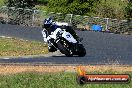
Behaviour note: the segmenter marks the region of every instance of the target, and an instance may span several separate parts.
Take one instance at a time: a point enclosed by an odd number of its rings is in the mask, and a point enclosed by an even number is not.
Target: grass
[[[78,73],[77,74],[77,69],[75,69],[79,66],[43,66],[39,65],[33,66],[23,66],[5,65],[0,65],[0,88],[131,88],[132,84],[132,82],[131,82],[128,84],[86,84],[82,86],[82,85],[77,84],[77,81],[76,81]],[[131,66],[122,66],[122,67],[117,65],[107,66],[108,65],[100,66],[93,66],[89,65],[91,66],[83,66],[84,69],[85,67],[85,72],[86,70],[88,74],[112,74],[130,74],[132,77],[132,71]]]
[[[44,74],[40,73],[26,72],[24,73],[20,73],[12,75],[0,75],[0,88],[131,88],[132,86],[132,82],[129,84],[87,84],[82,86],[78,84],[77,84],[76,80],[77,76],[77,73],[66,72],[52,73],[42,73]],[[132,76],[132,73],[129,74]],[[105,71],[104,73],[106,73]],[[111,73],[110,71],[109,73]]]
[[[0,56],[16,56],[31,55],[44,54],[48,53],[47,45],[39,42],[33,41],[28,41],[19,39],[11,38],[0,38]]]

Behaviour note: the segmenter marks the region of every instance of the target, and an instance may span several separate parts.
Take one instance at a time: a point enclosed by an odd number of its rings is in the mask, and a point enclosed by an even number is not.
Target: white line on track
[[[2,58],[5,59],[11,59],[9,58]]]
[[[0,36],[2,38],[11,38],[13,37],[4,36]]]
[[[64,56],[64,54],[62,54],[58,51],[55,52],[46,54],[35,55],[31,55],[21,56],[4,56],[0,57],[0,59],[6,59],[19,58],[28,58],[41,57],[46,57],[59,56]]]

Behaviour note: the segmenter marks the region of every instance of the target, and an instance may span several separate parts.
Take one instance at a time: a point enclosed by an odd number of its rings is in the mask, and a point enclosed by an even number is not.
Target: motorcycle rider
[[[78,37],[71,27],[71,25],[70,27],[68,23],[66,23],[60,22],[62,23],[58,22],[53,22],[52,18],[50,18],[52,17],[48,18],[43,21],[42,28],[44,28],[42,31],[42,36],[43,34],[44,41],[48,43],[48,48],[49,52],[54,52],[58,50],[53,46],[52,46],[51,42],[54,41],[51,37],[48,37],[48,36],[53,34],[53,33],[57,28],[64,29],[62,28],[67,29],[68,29],[68,30],[75,38],[79,38]]]
[[[44,41],[48,43],[48,48],[49,52],[55,52],[57,50],[54,46],[50,45],[52,44],[49,42],[53,40],[49,38],[51,37],[47,37],[52,34],[51,33],[52,31],[53,33],[56,28],[53,28],[53,21],[51,18],[47,18],[49,19],[46,19],[43,21],[42,28],[44,28],[42,31],[42,36],[43,34]],[[54,27],[58,26],[57,25],[55,26],[54,24]]]

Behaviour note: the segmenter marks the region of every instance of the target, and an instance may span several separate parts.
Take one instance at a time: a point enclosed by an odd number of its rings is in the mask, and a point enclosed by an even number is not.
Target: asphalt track
[[[79,36],[82,37],[83,37],[83,39],[82,43],[83,43],[86,49],[87,53],[85,57],[66,57],[63,55],[52,54],[48,56],[42,56],[44,55],[32,57],[14,57],[6,58],[0,57],[0,63],[29,63],[54,64],[115,64],[128,65],[132,65],[132,35],[123,35],[106,33],[89,31],[76,31]],[[32,27],[25,27],[21,26],[4,24],[0,24],[0,36],[4,36],[21,38],[27,40],[33,40],[43,42],[43,39],[41,33],[42,28]]]

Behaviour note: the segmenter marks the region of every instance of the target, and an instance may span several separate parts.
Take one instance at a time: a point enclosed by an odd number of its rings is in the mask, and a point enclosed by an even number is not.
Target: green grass
[[[44,54],[48,53],[47,45],[39,42],[33,41],[29,41],[17,39],[11,38],[0,38],[0,56],[15,56],[30,55]]]
[[[76,80],[77,74],[75,73],[66,72],[56,73],[42,73],[44,74],[40,73],[27,72],[25,73],[20,73],[12,75],[0,75],[0,88],[131,88],[132,86],[132,82],[129,84],[86,84],[82,86],[78,84],[77,84]],[[132,72],[131,75],[132,77]]]

